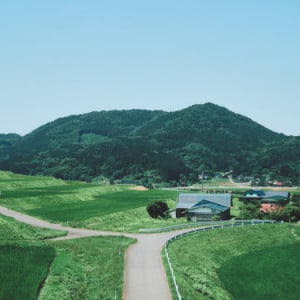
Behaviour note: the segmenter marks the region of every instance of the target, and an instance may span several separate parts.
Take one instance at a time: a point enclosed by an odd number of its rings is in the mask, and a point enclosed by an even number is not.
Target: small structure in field
[[[225,220],[230,218],[230,208],[232,205],[232,194],[203,194],[199,193],[195,194],[187,193],[179,193],[178,200],[176,208],[176,218],[186,216],[189,220],[196,221],[210,221],[215,218],[219,218],[221,220]]]

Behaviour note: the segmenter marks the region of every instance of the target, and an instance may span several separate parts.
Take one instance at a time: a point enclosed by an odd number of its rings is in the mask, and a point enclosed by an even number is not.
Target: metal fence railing
[[[139,229],[140,234],[141,233],[157,233],[170,231],[189,228],[194,228],[210,225],[218,224],[218,226],[230,224],[239,224],[237,223],[245,224],[254,223],[253,225],[262,223],[266,224],[269,222],[274,222],[276,221],[268,220],[230,220],[228,221],[213,221],[197,222],[193,222],[186,224],[181,224],[170,226],[158,228],[143,228]]]
[[[169,255],[167,248],[168,249],[169,244],[175,240],[185,236],[199,232],[201,232],[216,229],[220,229],[230,227],[243,226],[258,225],[273,224],[284,223],[284,222],[269,220],[239,220],[232,222],[234,221],[223,222],[219,225],[215,225],[199,228],[193,229],[193,230],[178,234],[169,239],[166,243],[164,247],[164,249],[172,279],[176,292],[178,300],[179,300],[183,299],[180,293],[179,288],[171,261]]]

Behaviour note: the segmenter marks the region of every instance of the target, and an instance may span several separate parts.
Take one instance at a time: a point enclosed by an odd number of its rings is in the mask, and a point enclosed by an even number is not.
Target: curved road
[[[84,229],[73,228],[47,222],[0,206],[0,213],[7,216],[12,217],[18,221],[37,227],[59,230],[69,231],[67,235],[63,237],[56,238],[53,240],[61,240],[93,236],[106,236],[110,235],[117,236],[121,235],[137,239],[137,243],[129,247],[125,256],[125,282],[123,290],[123,299],[128,300],[172,300],[165,272],[161,258],[161,251],[167,240],[181,232],[191,231],[193,229],[188,229],[156,234],[130,234],[117,232],[99,231]]]

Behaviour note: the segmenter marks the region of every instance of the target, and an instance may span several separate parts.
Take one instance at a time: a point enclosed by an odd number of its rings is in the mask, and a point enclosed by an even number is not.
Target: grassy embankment
[[[53,300],[60,299],[113,299],[116,294],[119,299],[122,292],[124,264],[124,253],[127,248],[134,240],[122,237],[95,237],[64,241],[51,241],[47,239],[65,235],[66,232],[36,228],[17,222],[13,219],[0,215],[0,226],[1,230],[0,245],[0,268],[2,276],[0,278],[0,299],[36,299],[37,293],[41,293],[39,299]],[[65,194],[71,198],[76,195],[75,191],[88,189],[80,183],[80,189],[70,184],[50,178],[22,176],[4,172],[0,172],[0,180],[1,200],[10,207],[24,207],[51,199],[59,201]],[[60,195],[60,186],[65,187]],[[19,198],[15,198],[12,196],[17,194]],[[44,284],[47,273],[48,276]],[[28,199],[32,200],[27,203]],[[46,191],[50,191],[47,195]]]
[[[0,215],[0,226],[1,230],[0,243],[0,299],[35,299],[40,287],[47,275],[48,269],[55,256],[55,249],[42,241],[48,238],[52,238],[66,234],[66,232],[58,231],[36,228],[17,222],[13,219]]]
[[[64,235],[64,232],[36,228],[17,222],[13,219],[0,215],[0,226],[1,230],[0,249],[0,299],[12,299],[16,300],[35,299],[40,291],[40,299],[64,299],[68,300],[79,299],[113,299],[116,293],[119,299],[122,292],[124,263],[124,253],[127,248],[134,240],[123,237],[100,237],[86,238],[64,241],[51,241],[45,239]],[[47,273],[48,276],[44,284]]]
[[[180,291],[184,299],[243,299],[247,300],[278,299],[298,299],[300,292],[300,280],[298,275],[300,266],[300,244],[299,240],[300,226],[284,224],[282,225],[265,225],[222,229],[194,234],[171,243],[168,249],[176,276]],[[176,298],[173,288],[174,300]],[[173,284],[170,279],[170,287]]]
[[[149,217],[146,207],[149,203],[160,200],[166,201],[170,208],[174,208],[176,204],[176,191],[157,190],[149,190],[145,191],[133,190],[132,186],[117,185],[107,186],[102,186],[77,182],[68,182],[51,178],[23,176],[4,172],[0,174],[0,188],[1,192],[0,205],[31,215],[54,222],[76,227],[83,227],[91,229],[108,230],[134,232],[141,228],[148,227],[162,227],[180,223],[185,223],[186,219],[176,220],[155,220]]]

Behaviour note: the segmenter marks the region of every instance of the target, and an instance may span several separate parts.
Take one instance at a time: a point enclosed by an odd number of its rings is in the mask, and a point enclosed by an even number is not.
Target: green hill
[[[113,179],[139,179],[161,181],[195,181],[199,173],[204,170],[208,174],[212,174],[217,171],[227,171],[232,169],[235,175],[243,174],[261,176],[267,173],[269,177],[276,176],[283,176],[287,173],[295,181],[300,175],[299,160],[299,138],[283,136],[264,127],[248,118],[211,103],[201,105],[195,105],[179,111],[171,112],[140,110],[120,110],[95,112],[61,118],[38,128],[31,133],[23,137],[19,137],[1,152],[0,168],[26,174],[33,174],[50,175],[66,179],[90,180],[96,177],[102,176]]]
[[[22,139],[22,137],[16,134],[0,134],[0,157],[7,157],[13,145],[14,145]]]

